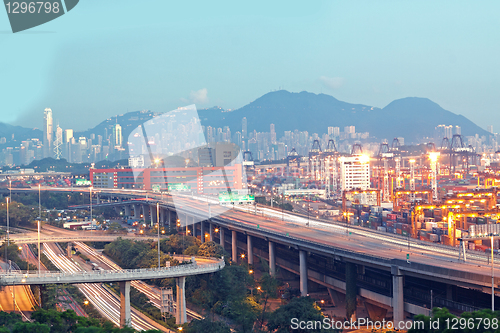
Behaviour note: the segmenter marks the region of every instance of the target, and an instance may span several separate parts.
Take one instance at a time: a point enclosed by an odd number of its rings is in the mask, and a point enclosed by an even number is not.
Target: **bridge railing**
[[[12,271],[0,274],[0,278],[4,280],[24,280],[28,281],[29,279],[38,278],[55,278],[70,277],[74,278],[96,276],[107,276],[105,277],[116,276],[125,274],[142,275],[149,276],[153,273],[173,273],[181,271],[181,272],[208,271],[218,268],[222,268],[225,264],[223,260],[220,260],[216,263],[202,264],[192,263],[168,267],[116,270],[102,270],[90,271],[68,272],[56,272],[52,271],[46,272],[47,271],[42,272]]]

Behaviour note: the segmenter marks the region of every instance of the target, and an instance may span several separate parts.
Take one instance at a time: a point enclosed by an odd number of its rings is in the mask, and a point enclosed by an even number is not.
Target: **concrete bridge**
[[[186,311],[185,290],[185,280],[186,276],[212,273],[224,269],[225,263],[223,259],[199,258],[201,264],[198,264],[195,257],[191,257],[191,263],[168,267],[145,269],[111,270],[98,271],[66,272],[29,272],[12,271],[0,275],[0,285],[27,285],[60,284],[99,283],[108,282],[118,282],[120,287],[121,302],[120,303],[120,322],[121,326],[130,326],[131,321],[130,302],[130,281],[138,280],[172,278],[176,279],[177,300],[176,322],[181,325],[187,321]]]
[[[95,200],[95,208],[101,204],[114,206],[123,211],[126,216],[140,217],[141,213],[146,221],[157,223],[156,204],[160,203],[159,223],[170,229],[174,228],[205,240],[217,240],[230,251],[233,261],[241,261],[240,255],[245,253],[249,265],[253,265],[255,255],[269,261],[270,273],[276,276],[277,268],[299,275],[299,285],[302,295],[307,295],[310,289],[320,285],[341,293],[353,286],[357,291],[358,300],[392,313],[394,321],[401,321],[414,314],[428,314],[430,305],[445,306],[456,312],[488,307],[487,299],[491,297],[491,268],[487,262],[487,256],[470,252],[468,263],[458,260],[458,249],[360,228],[324,223],[297,217],[282,220],[274,217],[270,209],[223,209],[206,198],[184,197],[181,204],[175,203],[169,195],[154,193],[145,193],[138,191],[100,189],[99,200]],[[357,280],[348,280],[346,271],[356,271]],[[494,268],[494,275],[500,278],[500,269]],[[499,278],[494,278],[494,285],[498,288]]]

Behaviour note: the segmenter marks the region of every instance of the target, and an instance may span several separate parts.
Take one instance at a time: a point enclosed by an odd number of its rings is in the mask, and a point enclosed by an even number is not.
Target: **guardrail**
[[[118,270],[87,271],[75,272],[42,272],[36,273],[24,271],[12,271],[0,275],[0,285],[17,285],[40,284],[55,283],[59,284],[64,283],[88,283],[109,282],[139,280],[148,279],[177,277],[210,273],[220,270],[225,266],[224,260],[217,259],[217,263],[201,264],[194,263],[169,267],[136,269]]]

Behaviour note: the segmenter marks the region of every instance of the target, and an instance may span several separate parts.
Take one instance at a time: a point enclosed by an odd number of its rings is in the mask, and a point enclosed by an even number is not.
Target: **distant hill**
[[[124,143],[126,143],[128,137],[131,132],[138,126],[142,124],[152,118],[155,114],[154,112],[148,110],[144,110],[140,111],[129,112],[125,114],[115,116],[107,119],[103,121],[94,127],[86,131],[73,133],[76,139],[81,136],[90,137],[90,134],[95,134],[97,139],[97,135],[105,136],[106,130],[108,135],[112,133],[110,130],[115,124],[119,124],[122,128],[122,135]]]
[[[311,133],[326,133],[329,126],[340,127],[342,132],[344,126],[356,126],[356,132],[370,132],[370,136],[380,139],[391,139],[395,137],[404,137],[407,142],[418,142],[422,137],[433,136],[435,127],[440,124],[461,126],[463,135],[488,135],[489,133],[464,117],[445,110],[435,103],[425,98],[408,97],[394,101],[382,109],[365,105],[347,103],[325,94],[316,94],[307,92],[293,93],[282,90],[266,94],[245,106],[231,112],[224,112],[219,108],[200,110],[199,114],[203,124],[218,127],[229,126],[232,132],[241,131],[241,119],[246,116],[248,131],[270,132],[270,123],[274,123],[278,137],[282,136],[284,131],[297,129]]]
[[[328,126],[339,127],[343,132],[343,126],[356,126],[356,132],[369,132],[371,136],[379,140],[386,139],[391,140],[395,137],[405,137],[405,143],[418,143],[422,137],[432,137],[436,126],[441,124],[458,126],[462,127],[462,135],[489,135],[489,133],[475,124],[464,116],[455,114],[442,108],[437,104],[426,98],[411,97],[395,100],[382,109],[360,104],[353,104],[341,101],[329,95],[305,92],[293,93],[283,90],[265,94],[247,105],[233,111],[228,111],[218,107],[198,110],[202,124],[206,126],[220,127],[229,126],[233,134],[242,130],[241,122],[243,117],[247,117],[247,125],[248,131],[269,132],[271,123],[275,124],[275,129],[279,138],[288,130],[292,131],[296,129],[318,134],[327,133]],[[131,112],[106,119],[90,130],[73,133],[76,139],[81,136],[88,137],[92,134],[104,136],[106,132],[110,136],[112,126],[117,123],[121,125],[124,144],[133,129],[150,119],[156,114],[152,111],[144,110]],[[0,137],[7,137],[7,145],[14,143],[18,145],[20,141],[32,138],[42,138],[42,131],[38,129],[31,129],[0,123]]]
[[[15,126],[8,124],[0,122],[0,138],[5,137],[7,143],[19,142],[30,139],[35,138],[42,139],[43,133],[42,131],[36,128],[27,128],[19,126]]]

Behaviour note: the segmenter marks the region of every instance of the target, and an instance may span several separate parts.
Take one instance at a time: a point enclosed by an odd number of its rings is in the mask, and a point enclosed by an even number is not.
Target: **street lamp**
[[[491,302],[492,312],[494,312],[494,296],[495,298],[494,291],[494,268],[493,241],[493,235],[491,232],[490,236],[491,246],[491,273],[492,291],[492,300]]]
[[[9,211],[9,198],[6,198],[7,204],[7,246],[11,245],[10,244],[10,234],[9,236],[10,231],[9,228],[10,228]]]
[[[158,233],[158,270],[161,266],[159,265],[161,264],[160,261],[160,226],[159,209],[159,202],[157,202],[157,215]]]

